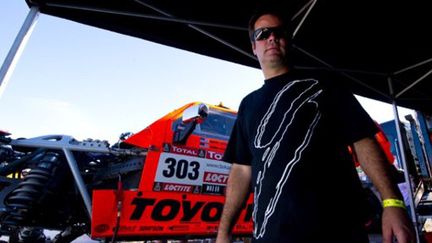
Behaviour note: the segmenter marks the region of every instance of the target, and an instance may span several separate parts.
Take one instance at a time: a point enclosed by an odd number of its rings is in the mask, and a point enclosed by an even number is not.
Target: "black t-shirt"
[[[361,231],[364,198],[362,187],[347,148],[352,143],[376,133],[376,126],[352,94],[337,87],[328,81],[313,79],[300,79],[296,73],[291,72],[265,81],[264,85],[244,98],[240,105],[237,119],[224,156],[225,161],[252,166],[252,187],[254,194],[254,242],[340,242],[353,242],[363,235]]]

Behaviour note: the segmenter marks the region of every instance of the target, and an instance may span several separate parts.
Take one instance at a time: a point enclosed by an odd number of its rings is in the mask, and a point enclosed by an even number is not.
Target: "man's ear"
[[[255,49],[256,47],[255,42],[251,42],[253,54],[256,56],[257,55]]]

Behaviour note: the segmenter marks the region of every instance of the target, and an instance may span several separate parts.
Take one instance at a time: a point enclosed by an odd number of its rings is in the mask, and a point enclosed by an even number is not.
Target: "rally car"
[[[198,103],[191,103],[166,115],[140,132],[126,139],[125,144],[148,149],[140,179],[137,185],[123,190],[121,197],[118,190],[93,190],[93,196],[92,229],[91,234],[93,238],[104,238],[113,236],[113,231],[119,224],[118,236],[160,238],[206,237],[215,236],[223,207],[225,189],[231,164],[222,161],[223,154],[237,114],[221,105],[215,106]],[[252,198],[248,200],[234,229],[235,234],[250,234],[252,230]],[[122,199],[122,212],[116,207]],[[117,213],[122,213],[118,220]]]

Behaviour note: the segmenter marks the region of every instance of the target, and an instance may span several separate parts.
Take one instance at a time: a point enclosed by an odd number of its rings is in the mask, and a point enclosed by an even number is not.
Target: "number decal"
[[[186,178],[188,169],[188,161],[182,159],[178,161],[176,173],[177,178],[182,179]]]
[[[176,160],[173,158],[167,158],[165,161],[166,164],[168,164],[167,169],[169,170],[163,170],[163,172],[162,172],[165,177],[170,177],[174,176],[175,172]]]
[[[195,180],[199,178],[199,170],[200,166],[199,162],[195,161],[188,162],[188,161],[184,159],[180,159],[178,162],[175,158],[169,157],[164,161],[167,166],[165,167],[167,168],[162,171],[163,176],[169,178],[175,176],[180,179],[185,179],[186,177],[191,180]]]
[[[190,165],[192,168],[192,172],[189,172],[188,174],[188,178],[192,180],[196,180],[199,176],[199,172],[200,164],[196,161],[192,161],[190,164]]]

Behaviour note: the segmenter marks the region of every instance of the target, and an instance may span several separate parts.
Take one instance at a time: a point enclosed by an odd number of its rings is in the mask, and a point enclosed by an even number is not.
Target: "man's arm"
[[[251,168],[249,165],[243,165],[234,163],[231,168],[227,184],[226,195],[224,207],[221,219],[218,230],[218,234],[217,236],[216,243],[226,243],[230,242],[231,234],[231,230],[235,222],[235,220],[250,192]]]
[[[386,160],[383,152],[374,138],[364,138],[354,143],[354,149],[360,164],[362,168],[372,181],[375,186],[380,193],[382,199],[398,199],[403,200],[400,192],[394,180],[390,174],[390,165]],[[382,218],[383,238],[383,242],[388,243],[392,242],[392,236],[396,237],[399,243],[411,242],[415,242],[416,240],[414,229],[405,209],[396,207],[384,207]]]

